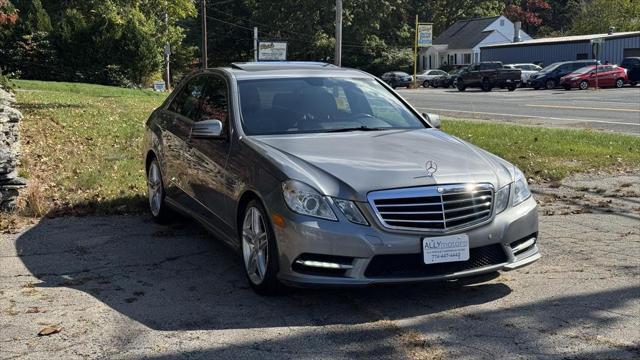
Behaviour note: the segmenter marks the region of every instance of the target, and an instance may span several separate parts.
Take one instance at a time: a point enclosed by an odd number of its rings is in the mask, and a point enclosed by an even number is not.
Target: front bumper
[[[274,226],[279,251],[280,265],[279,279],[284,283],[295,286],[362,286],[374,284],[416,282],[455,279],[503,270],[508,271],[530,264],[540,258],[537,242],[538,226],[537,204],[532,197],[494,217],[491,222],[459,233],[468,234],[471,253],[479,254],[475,259],[473,254],[468,264],[452,263],[437,268],[428,268],[441,265],[416,265],[416,258],[422,259],[421,238],[437,235],[412,231],[390,230],[383,227],[369,210],[364,215],[372,226],[363,226],[350,223],[335,209],[340,221],[336,222],[320,220],[291,213],[282,202],[276,199],[270,204],[278,204],[269,211],[283,216],[286,220],[282,226]],[[296,261],[306,258],[316,261],[343,264],[340,269],[305,268]],[[395,259],[386,274],[384,265],[374,264],[375,257]],[[403,266],[402,261],[413,262]],[[375,265],[377,271],[371,271]]]

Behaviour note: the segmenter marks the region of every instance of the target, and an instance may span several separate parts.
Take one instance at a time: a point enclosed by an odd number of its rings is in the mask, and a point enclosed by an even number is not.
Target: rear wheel
[[[282,284],[278,281],[277,276],[279,269],[279,257],[274,233],[270,222],[266,212],[262,204],[256,200],[252,200],[247,206],[244,212],[242,226],[241,230],[242,256],[246,276],[252,288],[260,295],[274,295],[280,292],[283,288]]]
[[[170,217],[170,211],[167,207],[165,201],[165,193],[164,184],[161,171],[157,159],[154,158],[150,163],[147,170],[148,200],[151,214],[154,221],[161,224],[167,223]]]
[[[513,85],[511,85],[508,87],[508,91],[513,92],[511,91],[515,91],[517,86]]]
[[[621,77],[620,79],[617,79],[615,85],[618,88],[622,88],[624,85],[624,81]]]
[[[455,85],[458,90],[458,91],[462,92],[466,90],[466,87],[463,81],[462,80],[458,80]]]
[[[589,84],[588,81],[584,80],[580,82],[579,85],[580,90],[586,90],[589,88]]]
[[[546,81],[545,85],[546,89],[551,90],[551,89],[555,89],[556,85],[556,84],[555,80],[551,79],[550,79]]]

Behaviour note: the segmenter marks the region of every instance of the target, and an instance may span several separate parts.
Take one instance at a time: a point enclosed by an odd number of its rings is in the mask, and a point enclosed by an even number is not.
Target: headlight
[[[496,209],[495,213],[498,214],[504,211],[508,206],[509,202],[509,198],[511,186],[510,185],[506,185],[497,191],[495,197],[495,209]]]
[[[573,77],[569,80],[574,81],[579,79],[577,77]]]
[[[295,180],[288,180],[282,183],[283,194],[285,201],[290,210],[296,213],[334,221],[337,221],[337,217],[332,210],[326,198],[310,186]]]
[[[332,199],[336,205],[345,216],[350,222],[362,225],[368,225],[368,223],[355,203],[351,201],[339,199]]]
[[[516,174],[514,184],[514,192],[513,207],[521,203],[530,197],[531,195],[526,179],[524,175],[520,170],[516,168]]]

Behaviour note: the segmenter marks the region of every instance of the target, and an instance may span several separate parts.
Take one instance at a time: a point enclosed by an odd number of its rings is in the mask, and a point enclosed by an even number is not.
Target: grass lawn
[[[32,192],[39,195],[54,214],[119,213],[141,210],[144,206],[145,184],[141,150],[141,139],[145,122],[150,112],[165,99],[165,95],[144,90],[132,90],[92,85],[27,81],[16,81],[18,103],[25,116],[22,128],[22,174],[31,181]],[[576,172],[599,170],[616,170],[622,168],[640,168],[640,138],[636,137],[580,130],[550,129],[484,122],[445,120],[444,130],[509,160],[521,168],[531,178],[555,180]]]

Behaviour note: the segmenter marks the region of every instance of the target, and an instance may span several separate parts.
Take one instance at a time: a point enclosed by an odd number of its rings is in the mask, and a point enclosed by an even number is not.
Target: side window
[[[180,91],[173,100],[168,109],[173,112],[181,115],[195,121],[198,117],[200,113],[204,89],[206,81],[205,76],[200,76],[190,80]]]
[[[211,120],[219,120],[226,126],[229,111],[228,106],[228,97],[227,84],[223,78],[216,76],[206,76],[206,87],[202,105],[202,110],[200,116],[196,121]],[[251,99],[246,99],[246,101],[251,101]]]

